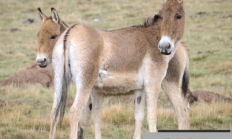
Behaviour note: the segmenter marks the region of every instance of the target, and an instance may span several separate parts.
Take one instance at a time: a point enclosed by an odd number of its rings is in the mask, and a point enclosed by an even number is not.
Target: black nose
[[[47,64],[47,59],[45,57],[43,60],[39,61],[37,61],[37,65],[42,68],[46,67],[48,63]]]
[[[171,53],[171,44],[170,43],[166,43],[164,44],[159,44],[159,46],[158,46],[161,53],[162,54],[166,55],[170,55]]]
[[[166,50],[163,51],[162,49],[161,54],[168,55],[172,54],[171,53],[171,50],[170,52]]]
[[[170,49],[171,47],[170,42],[167,47],[167,49]]]

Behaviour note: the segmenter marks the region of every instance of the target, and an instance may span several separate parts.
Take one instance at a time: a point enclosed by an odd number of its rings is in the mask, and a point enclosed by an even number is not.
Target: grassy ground
[[[0,0],[0,7],[0,80],[6,79],[24,69],[31,63],[35,61],[36,54],[37,40],[36,35],[41,23],[40,22],[36,8],[41,7],[46,14],[50,15],[50,8],[54,7],[58,10],[60,17],[70,25],[74,23],[82,23],[103,29],[115,29],[137,24],[142,24],[145,18],[153,16],[161,7],[161,0],[111,0],[71,0],[67,1],[61,0],[40,1],[20,0]],[[210,90],[228,97],[232,97],[232,34],[232,0],[185,0],[185,8],[187,16],[185,36],[184,40],[189,47],[191,62],[191,84],[190,88],[193,90]],[[39,85],[32,85],[26,84],[21,87],[17,88],[10,86],[0,88],[0,100],[4,100],[8,103],[6,107],[0,107],[0,139],[43,139],[48,137],[49,127],[49,113],[52,103],[52,89],[46,89]],[[133,136],[134,122],[133,101],[124,102],[130,97],[132,101],[133,96],[125,97],[107,97],[104,102],[102,136],[106,139],[111,138],[115,139],[130,138]],[[221,104],[209,105],[202,103],[197,103],[191,110],[191,129],[232,129],[232,108],[231,104]],[[172,107],[162,92],[159,104],[158,119],[158,129],[177,129],[177,124]],[[68,138],[69,132],[69,128],[68,119],[66,114],[63,127],[58,129],[57,138]],[[94,137],[93,125],[91,122],[88,134],[89,139]],[[28,18],[36,19],[33,24],[23,23]],[[74,95],[74,87],[71,87],[69,101],[73,99]],[[145,118],[143,131],[148,131],[147,124]],[[19,31],[13,33],[10,30],[18,27]]]

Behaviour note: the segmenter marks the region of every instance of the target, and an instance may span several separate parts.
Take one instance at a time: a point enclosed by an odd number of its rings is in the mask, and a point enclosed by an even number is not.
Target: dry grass
[[[228,62],[224,62],[218,65],[219,66],[215,68],[214,71],[215,73],[226,74],[228,75],[232,73],[232,61],[226,61]]]
[[[79,0],[71,0],[67,1],[61,0],[37,1],[23,0],[18,1],[12,0],[2,1],[0,3],[0,34],[0,80],[6,79],[24,69],[30,64],[35,61],[37,42],[36,35],[40,25],[40,22],[36,8],[41,7],[45,13],[49,15],[51,7],[55,7],[59,12],[60,17],[70,25],[74,23],[84,23],[102,29],[115,29],[138,24],[142,24],[145,18],[153,16],[161,7],[161,0],[116,0],[112,1],[104,0],[93,0],[89,1]],[[231,72],[232,64],[232,42],[232,25],[231,10],[232,0],[185,0],[186,20],[186,28],[184,40],[189,47],[191,64],[191,84],[190,88],[193,90],[210,90],[232,98],[232,76]],[[52,89],[45,89],[39,85],[32,85],[26,84],[19,88],[10,86],[6,87],[0,87],[0,100],[6,100],[7,107],[0,107],[0,139],[41,139],[48,138],[50,109],[52,105]],[[105,99],[103,107],[103,121],[102,134],[105,139],[111,138],[115,139],[128,138],[133,138],[134,123],[133,96],[127,97],[110,97]],[[191,129],[232,129],[232,108],[231,104],[223,104],[207,105],[203,103],[199,103],[191,109]],[[159,100],[158,121],[158,129],[177,129],[177,124],[173,110],[165,95],[162,92]],[[69,127],[67,113],[66,115],[62,129],[58,128],[57,138],[68,138],[69,132]],[[93,138],[95,133],[92,122],[88,134],[88,138]],[[35,19],[34,23],[28,25],[22,22],[29,18]],[[73,100],[75,90],[72,85],[71,90],[68,100]],[[148,131],[146,119],[144,121],[143,131]],[[9,31],[14,28],[18,28],[20,30],[13,33]],[[100,22],[95,22],[97,18]]]

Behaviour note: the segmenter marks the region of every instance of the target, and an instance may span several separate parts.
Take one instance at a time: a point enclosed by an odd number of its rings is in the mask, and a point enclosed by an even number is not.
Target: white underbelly
[[[113,72],[109,72],[105,70],[100,70],[99,73],[99,75],[94,87],[99,93],[110,94],[114,95],[115,94],[125,94],[133,90],[142,89],[143,87],[143,80],[142,75],[138,74],[140,73],[132,72],[128,72],[122,73],[116,72],[118,73]]]

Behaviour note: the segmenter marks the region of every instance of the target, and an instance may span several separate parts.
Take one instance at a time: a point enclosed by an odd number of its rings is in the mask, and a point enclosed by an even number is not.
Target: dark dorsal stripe
[[[65,51],[67,43],[67,41],[69,34],[70,30],[72,29],[77,25],[79,24],[75,24],[71,26],[67,31],[64,37],[64,51]]]

